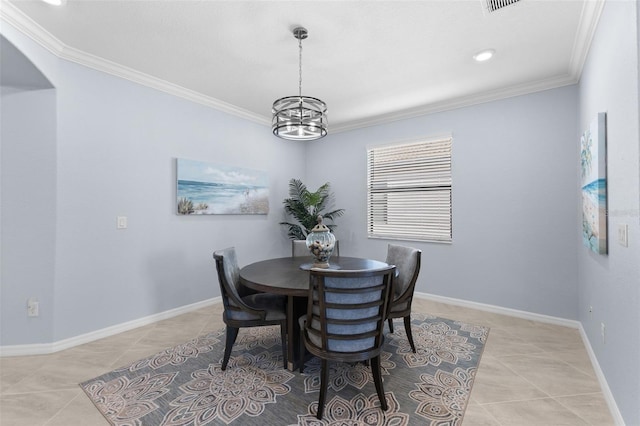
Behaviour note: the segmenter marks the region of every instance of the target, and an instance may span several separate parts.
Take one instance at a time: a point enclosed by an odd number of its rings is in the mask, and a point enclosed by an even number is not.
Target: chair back
[[[306,240],[292,240],[292,257],[307,256],[311,257],[312,255],[309,249],[306,245]],[[336,240],[332,256],[340,256],[339,244],[339,240]]]
[[[384,340],[382,332],[388,306],[395,267],[390,266],[374,270],[334,270],[314,268],[310,270],[310,285],[304,335],[309,352],[320,357],[345,361],[354,361],[370,359],[379,354]]]
[[[397,273],[394,282],[394,301],[409,301],[412,299],[421,264],[421,250],[409,247],[399,245],[389,244],[387,254],[386,263],[392,265],[396,266]]]
[[[231,317],[236,317],[243,312],[247,314],[254,315],[258,317],[264,317],[266,312],[254,309],[245,304],[242,299],[245,295],[245,287],[241,286],[239,268],[235,248],[231,247],[221,250],[216,251],[212,254],[215,260],[220,288],[224,307]]]
[[[292,245],[292,257],[305,256],[311,256],[310,250],[307,248],[306,244],[306,240],[293,240],[291,241]]]

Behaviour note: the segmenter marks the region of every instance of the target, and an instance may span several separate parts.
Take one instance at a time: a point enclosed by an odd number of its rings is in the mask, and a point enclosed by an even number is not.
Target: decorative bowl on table
[[[323,220],[322,216],[318,216],[318,223],[307,236],[306,241],[306,245],[314,258],[314,262],[313,267],[325,268],[329,267],[329,259],[334,249],[336,239],[327,226],[323,224]]]

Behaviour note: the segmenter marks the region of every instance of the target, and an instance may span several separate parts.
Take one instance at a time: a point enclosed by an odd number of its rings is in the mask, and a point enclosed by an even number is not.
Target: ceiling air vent
[[[483,5],[484,10],[489,13],[491,13],[506,7],[517,3],[522,0],[481,0]]]

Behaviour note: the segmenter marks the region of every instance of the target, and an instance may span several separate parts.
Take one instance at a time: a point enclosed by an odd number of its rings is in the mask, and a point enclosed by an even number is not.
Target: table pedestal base
[[[288,296],[287,311],[287,360],[288,369],[292,371],[296,370],[298,366],[299,356],[299,348],[300,330],[298,318],[306,313],[307,307],[307,297],[302,297]]]

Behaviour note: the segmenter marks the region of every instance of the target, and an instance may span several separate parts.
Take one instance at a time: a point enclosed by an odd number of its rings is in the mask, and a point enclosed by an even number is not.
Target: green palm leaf
[[[320,215],[324,218],[332,221],[336,218],[344,215],[344,209],[338,209],[328,212],[323,212],[327,206],[329,206],[333,200],[333,195],[330,191],[330,185],[328,182],[322,185],[314,192],[309,191],[302,181],[294,178],[289,181],[289,198],[286,198],[283,202],[286,214],[291,216],[299,223],[283,222],[279,223],[287,228],[287,235],[292,239],[305,239],[307,235],[317,223],[317,216]],[[337,226],[334,224],[326,225],[332,230]]]

